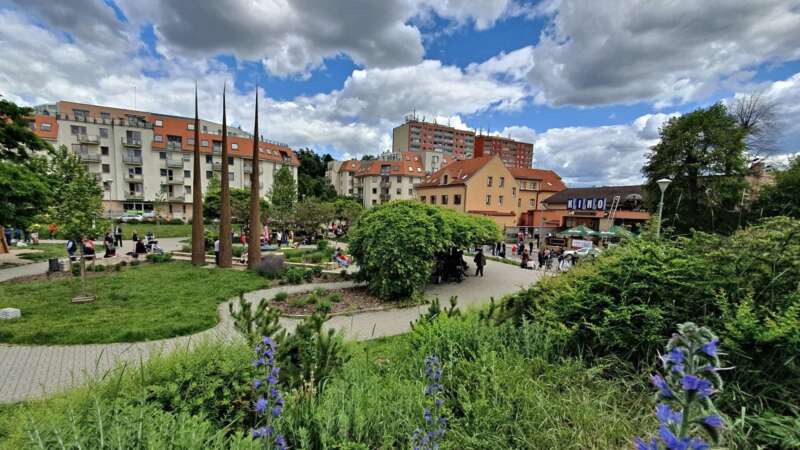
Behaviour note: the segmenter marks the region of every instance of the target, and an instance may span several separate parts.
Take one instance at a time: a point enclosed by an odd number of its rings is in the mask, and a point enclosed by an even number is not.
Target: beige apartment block
[[[117,217],[128,211],[152,211],[154,202],[162,196],[167,203],[162,213],[172,218],[187,219],[191,216],[192,188],[193,181],[194,119],[185,117],[62,101],[56,104],[37,107],[37,113],[31,124],[37,134],[55,146],[63,145],[77,154],[103,187],[103,204],[109,217]],[[253,142],[252,135],[232,126],[228,131],[228,169],[231,188],[250,188],[250,180]],[[265,197],[271,189],[275,172],[285,165],[290,167],[296,180],[299,163],[295,154],[288,146],[272,141],[260,139],[259,146],[260,194]],[[216,123],[200,120],[201,179],[204,193],[212,177],[219,177],[222,167],[222,126]]]

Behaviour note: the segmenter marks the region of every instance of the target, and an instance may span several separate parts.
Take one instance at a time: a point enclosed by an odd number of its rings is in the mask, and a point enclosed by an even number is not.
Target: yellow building
[[[502,227],[515,226],[517,221],[517,184],[515,179],[498,155],[492,155],[466,160],[457,160],[441,168],[416,185],[416,198],[424,203],[448,208],[463,212],[489,217]]]

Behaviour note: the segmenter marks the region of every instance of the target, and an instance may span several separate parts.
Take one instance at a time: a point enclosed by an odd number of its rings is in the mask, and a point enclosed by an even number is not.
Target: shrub
[[[159,263],[170,262],[172,259],[172,254],[170,253],[159,254],[155,253],[150,253],[145,257],[148,262],[155,263]]]
[[[796,415],[791,405],[800,404],[800,361],[786,356],[800,354],[800,250],[800,220],[773,218],[727,237],[698,233],[674,241],[634,239],[606,252],[593,263],[583,264],[564,274],[542,280],[532,288],[510,297],[502,305],[501,317],[510,318],[519,323],[523,320],[535,321],[547,329],[553,338],[564,341],[572,353],[594,356],[615,355],[645,368],[658,352],[659,344],[670,336],[673,324],[691,321],[716,331],[727,350],[729,364],[738,368],[730,377],[726,391],[720,395],[720,405],[727,413],[739,412],[741,398],[750,398],[751,416],[770,410],[778,414]]]
[[[322,268],[320,267],[313,267],[311,270],[314,277],[319,278],[322,274]]]
[[[173,218],[168,221],[169,224],[174,225],[181,225],[185,223],[182,219],[178,218]]]
[[[309,296],[299,296],[289,301],[289,305],[293,307],[297,307],[297,308],[305,306],[309,304],[310,300]]]
[[[233,245],[231,249],[232,251],[232,256],[235,258],[240,258],[245,251],[246,247],[242,245]]]
[[[126,267],[128,265],[128,261],[126,260],[122,260],[124,261],[120,261],[119,265],[123,267]]]
[[[309,283],[313,281],[314,277],[314,271],[311,269],[305,269],[303,273],[303,280]]]
[[[317,242],[317,251],[320,252],[324,252],[328,250],[330,246],[329,247],[329,242],[326,240],[321,240]]]
[[[278,292],[273,298],[273,301],[278,302],[282,302],[286,301],[288,297],[288,293],[281,291],[282,292]]]
[[[296,267],[289,267],[284,273],[284,279],[287,283],[292,284],[301,284],[304,279],[306,271],[304,269]]]
[[[121,271],[122,267],[122,264],[120,263],[118,263],[113,265],[113,269],[116,273],[117,272]]]
[[[341,293],[339,292],[333,292],[328,295],[328,299],[332,302],[334,303],[338,303],[342,301],[343,297]]]
[[[261,275],[270,278],[275,278],[280,276],[285,271],[285,260],[284,255],[264,255],[258,265],[256,271]]]
[[[138,219],[129,219],[127,222],[128,225],[137,225],[143,223]]]
[[[141,262],[137,259],[133,259],[130,263],[131,266],[138,266],[140,263]]]
[[[434,266],[436,254],[454,247],[468,247],[477,242],[493,242],[500,239],[500,230],[492,220],[420,203],[416,201],[394,201],[371,209],[364,213],[350,233],[350,251],[355,262],[360,267],[359,278],[367,282],[368,289],[375,295],[388,300],[408,297],[422,289],[429,280]]]
[[[310,262],[316,264],[321,263],[323,259],[324,255],[319,253],[312,253],[309,257]]]

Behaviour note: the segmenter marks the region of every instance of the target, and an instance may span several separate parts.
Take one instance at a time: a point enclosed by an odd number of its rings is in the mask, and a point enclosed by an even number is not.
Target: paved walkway
[[[192,335],[163,340],[146,342],[64,346],[34,346],[0,345],[0,403],[8,403],[47,396],[80,384],[89,377],[101,377],[120,364],[137,364],[155,353],[190,347],[206,339],[228,340],[237,338],[226,302],[219,306],[220,321],[214,328]],[[499,298],[536,282],[540,276],[539,272],[521,269],[505,264],[488,261],[484,278],[469,276],[460,284],[431,285],[426,291],[426,295],[439,297],[443,304],[447,304],[450,296],[457,295],[459,299],[458,305],[463,310],[487,303],[490,297]],[[410,327],[410,323],[427,310],[426,304],[416,307],[358,314],[351,316],[337,316],[326,322],[326,327],[341,330],[348,339],[362,340],[405,333]],[[353,286],[352,282],[340,282],[284,286],[245,293],[245,301],[256,303],[265,298],[272,298],[277,292],[298,293],[320,288],[333,289]],[[282,318],[280,323],[290,331],[296,326],[297,320]]]

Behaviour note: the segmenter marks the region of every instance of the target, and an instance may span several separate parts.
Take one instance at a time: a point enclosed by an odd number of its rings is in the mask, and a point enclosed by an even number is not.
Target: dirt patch
[[[351,288],[291,294],[282,301],[277,301],[273,298],[269,299],[269,306],[278,309],[283,315],[311,315],[316,309],[317,301],[321,301],[326,304],[330,303],[330,311],[331,315],[354,313],[365,311],[398,307],[403,306],[395,303],[384,302],[370,294],[364,286]]]

